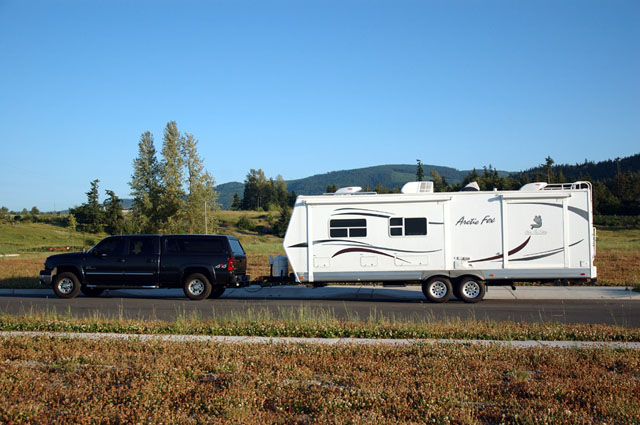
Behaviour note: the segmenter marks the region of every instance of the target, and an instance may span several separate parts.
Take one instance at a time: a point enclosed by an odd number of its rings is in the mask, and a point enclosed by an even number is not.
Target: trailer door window
[[[419,217],[421,218],[390,218],[389,225],[390,236],[421,236],[427,234],[427,218]]]
[[[330,237],[367,237],[366,220],[364,219],[336,219],[334,220],[330,220]]]

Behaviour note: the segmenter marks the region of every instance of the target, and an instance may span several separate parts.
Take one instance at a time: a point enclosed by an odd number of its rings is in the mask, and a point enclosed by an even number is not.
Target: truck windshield
[[[244,250],[243,249],[238,240],[233,239],[229,239],[230,245],[233,252],[234,256],[244,256],[245,254]]]

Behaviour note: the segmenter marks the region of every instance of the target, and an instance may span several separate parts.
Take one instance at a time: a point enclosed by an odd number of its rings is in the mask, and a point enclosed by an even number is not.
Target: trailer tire
[[[457,283],[455,296],[463,301],[467,303],[476,303],[480,301],[484,298],[486,291],[486,286],[484,281],[480,279],[470,276],[468,276],[463,278]]]
[[[448,301],[452,294],[452,286],[451,282],[448,278],[440,276],[434,276],[422,284],[422,292],[429,301],[436,303],[443,303]]]
[[[212,287],[207,277],[202,274],[198,273],[193,273],[187,277],[184,281],[184,287],[183,285],[184,292],[187,297],[192,300],[202,300],[207,298],[210,294],[212,290]]]
[[[53,289],[55,293],[58,297],[68,299],[73,298],[77,296],[81,288],[80,282],[75,274],[71,272],[65,272],[55,275],[53,281]]]
[[[208,297],[208,298],[212,299],[219,298],[224,292],[226,288],[225,286],[221,285],[215,285],[214,287],[213,285],[211,292]]]

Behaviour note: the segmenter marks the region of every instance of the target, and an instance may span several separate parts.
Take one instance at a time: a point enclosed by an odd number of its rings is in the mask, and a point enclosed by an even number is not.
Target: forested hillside
[[[324,193],[329,185],[334,185],[338,187],[359,186],[373,190],[379,186],[391,190],[400,188],[404,183],[416,180],[416,164],[393,164],[391,165],[384,165],[348,170],[334,171],[294,180],[287,181],[287,190],[294,191],[298,194],[313,195]],[[429,173],[434,170],[450,184],[460,183],[472,171],[468,170],[460,170],[453,168],[434,165],[422,164],[427,181],[431,178]],[[235,193],[242,197],[244,190],[244,183],[231,182],[217,186],[218,200],[224,210],[230,207]],[[506,176],[511,173],[505,171],[498,171],[498,176]]]

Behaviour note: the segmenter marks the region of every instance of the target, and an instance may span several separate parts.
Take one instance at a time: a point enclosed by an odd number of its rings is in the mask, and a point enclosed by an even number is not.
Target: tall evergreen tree
[[[203,160],[199,157],[197,149],[198,141],[190,134],[186,134],[181,140],[181,151],[187,174],[187,196],[184,204],[184,216],[188,233],[205,233],[205,207],[207,211],[207,231],[216,228],[214,211],[216,210],[216,203],[217,195],[214,189],[215,182],[212,176],[208,172],[204,170]]]
[[[242,206],[242,202],[237,192],[235,194],[234,192],[233,200],[231,206],[231,210],[240,210]]]
[[[422,160],[418,159],[417,160],[416,180],[417,181],[423,181],[424,179],[424,172],[421,161]]]
[[[553,168],[554,160],[549,156],[545,158],[545,167],[547,176],[547,180],[545,180],[549,183],[554,183],[554,175]]]
[[[86,226],[87,230],[91,232],[98,232],[102,231],[103,217],[102,207],[99,201],[99,180],[95,179],[90,184],[90,190],[86,192],[87,198],[87,202],[76,208],[71,210],[71,213],[74,214],[80,223]]]
[[[266,208],[268,201],[268,193],[264,190],[269,184],[262,169],[251,169],[245,178],[244,194],[242,202],[242,208],[245,210],[254,210]]]
[[[105,231],[113,235],[119,233],[123,230],[124,219],[121,202],[121,199],[111,190],[106,190],[107,198],[104,202],[104,215]]]
[[[164,131],[160,179],[162,189],[159,198],[159,220],[162,230],[168,232],[179,232],[181,225],[181,219],[180,214],[184,207],[186,194],[183,188],[184,176],[183,166],[184,162],[181,152],[181,137],[175,121],[170,121],[166,126]]]
[[[138,145],[138,156],[133,163],[133,173],[129,184],[132,190],[131,195],[134,195],[133,208],[134,220],[139,223],[140,230],[144,233],[154,233],[160,230],[160,218],[159,214],[160,206],[160,165],[157,160],[156,151],[152,134],[147,131],[141,135]]]

